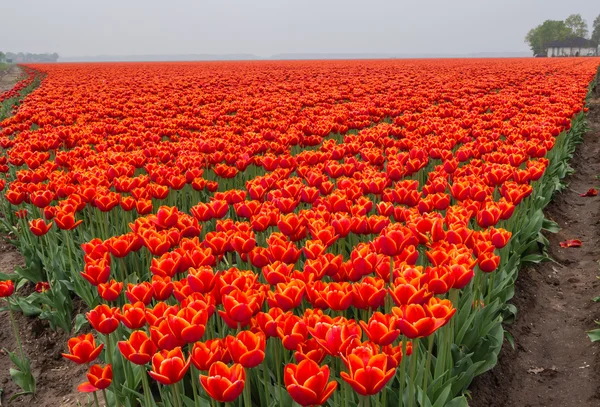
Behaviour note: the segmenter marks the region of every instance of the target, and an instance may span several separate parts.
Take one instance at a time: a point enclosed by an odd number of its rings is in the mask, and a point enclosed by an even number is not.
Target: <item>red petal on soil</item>
[[[582,244],[581,240],[575,239],[570,239],[572,240],[568,240],[559,243],[561,247],[565,248],[572,247],[580,247]]]
[[[590,188],[586,193],[582,194],[579,195],[582,197],[594,197],[598,195],[598,191],[596,189],[592,188]]]

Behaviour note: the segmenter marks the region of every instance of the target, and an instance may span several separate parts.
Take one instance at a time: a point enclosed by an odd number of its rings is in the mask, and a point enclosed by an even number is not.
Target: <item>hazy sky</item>
[[[547,19],[563,19],[573,13],[581,13],[589,26],[600,11],[600,1],[589,0],[349,0],[100,0],[1,0],[0,51],[57,52],[63,56],[102,55],[185,54],[212,54],[247,53],[264,56],[280,53],[435,53],[461,54],[479,52],[529,51],[523,39],[528,30]]]

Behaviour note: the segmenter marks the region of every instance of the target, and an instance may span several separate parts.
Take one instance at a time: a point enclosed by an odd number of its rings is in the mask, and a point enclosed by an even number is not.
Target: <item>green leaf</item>
[[[36,264],[30,264],[28,267],[24,268],[19,267],[15,268],[15,272],[18,276],[34,283],[37,283],[43,281],[43,276],[42,271],[40,266]]]
[[[13,275],[11,275],[4,273],[0,273],[0,281],[14,280],[17,276]]]
[[[88,321],[84,314],[80,313],[75,317],[74,332],[74,333],[78,333],[84,325],[88,324]]]
[[[433,405],[433,407],[443,407],[447,406],[447,400],[450,395],[451,387],[451,383],[448,383],[448,384],[443,390],[438,397]]]
[[[502,311],[503,323],[508,324],[509,324],[513,323],[516,317],[517,313],[517,309],[515,305],[511,304],[507,304],[503,307]]]
[[[445,407],[469,407],[467,399],[463,396],[461,396],[453,399],[444,406]]]
[[[560,230],[560,226],[555,222],[548,219],[544,218],[542,225],[542,229],[543,229],[551,233],[558,233]]]
[[[600,329],[596,329],[594,330],[588,331],[587,333],[589,337],[592,342],[600,342]]]
[[[13,395],[8,401],[13,401],[17,398],[21,396],[27,395],[30,394],[34,394],[30,391],[21,391],[23,392],[19,392]],[[3,392],[0,392],[0,396],[2,393]]]
[[[532,263],[537,264],[543,261],[548,261],[549,259],[548,257],[540,254],[532,254],[522,258],[522,262],[523,264],[528,263]]]
[[[515,349],[515,345],[514,338],[511,333],[505,330],[504,332],[504,336],[507,341],[510,345],[513,350]]]
[[[25,298],[18,298],[16,302],[21,309],[24,315],[28,317],[34,317],[40,315],[42,311],[41,308],[32,302],[29,301]]]

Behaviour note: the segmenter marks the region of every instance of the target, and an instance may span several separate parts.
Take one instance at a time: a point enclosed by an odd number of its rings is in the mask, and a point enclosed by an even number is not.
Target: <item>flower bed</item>
[[[12,306],[48,319],[53,325],[70,331],[73,293],[91,308],[85,317],[95,332],[70,339],[66,357],[80,364],[102,359],[104,366],[94,365],[81,391],[102,392],[110,405],[213,405],[218,402],[252,405],[354,405],[466,406],[464,392],[474,376],[493,367],[504,337],[502,321],[515,313],[508,304],[521,262],[543,260],[541,229],[555,228],[541,213],[568,170],[567,160],[584,131],[584,101],[598,64],[595,59],[501,60],[356,61],[136,64],[68,64],[31,66],[47,75],[41,87],[24,100],[16,115],[0,123],[4,225],[17,236],[28,264],[18,277],[47,285],[28,298],[11,298]]]

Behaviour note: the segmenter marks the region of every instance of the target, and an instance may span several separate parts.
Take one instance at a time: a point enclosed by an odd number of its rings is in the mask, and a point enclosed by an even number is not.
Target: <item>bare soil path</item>
[[[600,161],[600,85],[590,105],[588,120],[591,128],[570,163],[576,172],[565,180],[569,188],[556,195],[546,211],[546,217],[558,223],[561,228],[559,233],[547,236],[550,242],[549,255],[561,265],[549,262],[523,269],[520,273],[513,302],[519,308],[516,322],[507,328],[516,341],[514,350],[505,342],[498,364],[493,370],[475,379],[471,388],[473,400],[468,404],[473,407],[549,407],[570,406],[585,407],[600,406],[600,343],[591,343],[585,332],[596,327],[594,320],[600,319],[600,305],[591,300],[600,294],[599,268],[600,252],[600,197],[579,197],[590,188],[599,189]],[[580,239],[583,243],[580,248],[561,248],[559,243],[568,239]]]
[[[12,88],[18,80],[21,73],[21,69],[16,65],[9,65],[7,69],[0,69],[0,94]]]

